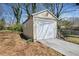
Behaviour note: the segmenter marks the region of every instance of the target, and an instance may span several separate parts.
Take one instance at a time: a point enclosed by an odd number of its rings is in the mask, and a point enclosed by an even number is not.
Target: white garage
[[[56,22],[57,19],[55,15],[48,10],[44,10],[33,14],[32,15],[28,20],[23,23],[23,31],[24,35],[28,37],[29,38],[31,38],[35,40],[33,41],[40,40],[53,39],[55,39],[57,36],[57,20]]]

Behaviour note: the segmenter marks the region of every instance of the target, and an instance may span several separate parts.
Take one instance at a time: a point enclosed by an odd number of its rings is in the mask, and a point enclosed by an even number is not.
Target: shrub
[[[15,24],[13,25],[9,28],[9,29],[13,31],[22,31],[22,25],[20,24]]]
[[[5,27],[5,21],[6,20],[2,19],[0,21],[0,30],[3,30]]]
[[[71,30],[64,29],[63,31],[62,29],[62,33],[64,37],[68,36],[72,34]]]
[[[33,41],[33,39],[29,39],[25,42],[30,43],[34,42]]]

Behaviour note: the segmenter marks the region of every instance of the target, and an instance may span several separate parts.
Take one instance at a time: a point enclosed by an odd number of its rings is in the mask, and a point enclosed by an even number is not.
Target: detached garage
[[[55,39],[57,36],[57,20],[56,22],[57,19],[55,15],[51,12],[48,10],[45,10],[32,14],[32,16],[27,20],[23,23],[23,34],[27,37],[33,39],[35,40],[33,41],[40,40],[53,39]]]

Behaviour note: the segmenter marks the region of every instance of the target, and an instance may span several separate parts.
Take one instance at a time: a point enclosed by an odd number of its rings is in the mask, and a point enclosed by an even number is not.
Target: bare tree
[[[32,4],[32,13],[35,13],[36,11],[36,3],[32,3],[31,6]]]
[[[4,10],[2,4],[0,4],[0,16],[2,16]]]
[[[37,9],[36,3],[31,3],[29,4],[28,2],[27,4],[23,4],[24,8],[23,8],[27,13],[29,17],[31,14],[36,12],[36,7]]]
[[[18,3],[18,4],[11,5],[11,7],[13,11],[14,15],[16,19],[16,24],[20,23],[20,21],[22,13],[21,4]]]
[[[55,17],[56,15],[58,19],[61,13],[63,8],[63,4],[57,3],[53,4],[55,3],[49,3],[51,4],[47,3],[49,4],[43,4],[45,7],[51,11],[53,11],[51,12],[55,14]]]
[[[23,8],[27,13],[29,17],[30,15],[30,11],[28,10],[30,10],[29,6],[30,8],[30,4],[28,2],[27,4],[25,3],[23,4]]]
[[[48,9],[53,12],[52,13],[54,13],[56,17],[57,16],[58,19],[63,13],[69,13],[69,12],[79,11],[78,3],[77,4],[73,4],[73,7],[70,7],[68,6],[68,8],[65,9],[65,4],[62,3],[48,3],[48,4],[47,3],[43,4],[44,7],[47,9]],[[71,10],[70,8],[72,8]],[[70,10],[69,10],[70,9]]]

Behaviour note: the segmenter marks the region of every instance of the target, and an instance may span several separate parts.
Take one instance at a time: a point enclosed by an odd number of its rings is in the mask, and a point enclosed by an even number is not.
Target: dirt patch
[[[26,41],[22,39],[18,33],[10,32],[0,32],[0,55],[4,56],[2,55],[9,56],[62,56],[62,54],[58,52],[53,49],[49,48],[46,46],[38,42],[26,43]]]

